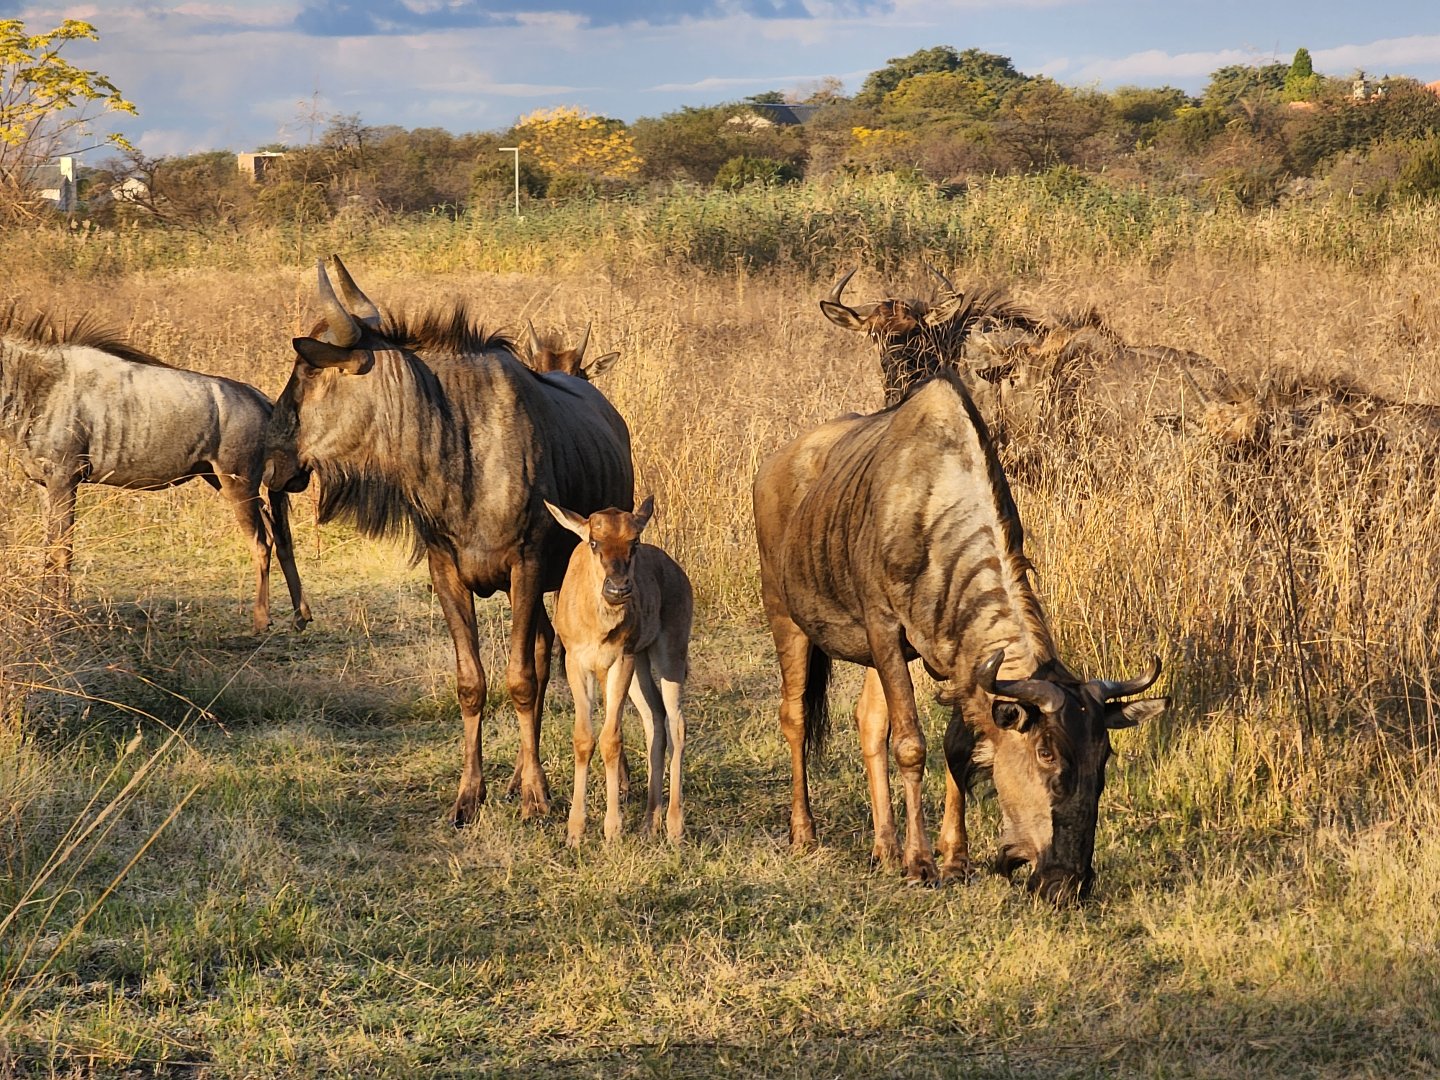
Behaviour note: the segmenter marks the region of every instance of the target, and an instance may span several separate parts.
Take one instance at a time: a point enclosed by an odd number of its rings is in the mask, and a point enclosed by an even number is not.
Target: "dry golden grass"
[[[1277,474],[1222,461],[1207,444],[1147,429],[1125,447],[1092,436],[1057,450],[1041,481],[1015,491],[1061,651],[1081,671],[1118,677],[1159,652],[1176,708],[1150,730],[1121,735],[1097,846],[1101,899],[1086,912],[1046,911],[998,880],[918,893],[868,869],[868,812],[853,734],[844,731],[815,782],[822,851],[796,860],[783,849],[787,765],[776,729],[774,664],[760,609],[748,490],[758,459],[785,439],[837,413],[880,405],[878,370],[866,344],[826,323],[815,304],[830,284],[796,272],[718,275],[637,269],[546,274],[420,271],[342,250],[361,285],[380,303],[409,307],[460,296],[496,325],[580,330],[593,319],[592,348],[623,354],[599,383],[632,425],[639,492],[657,495],[654,534],[695,580],[700,607],[687,712],[691,843],[674,852],[635,840],[565,852],[562,811],[530,828],[502,801],[459,835],[440,823],[459,765],[451,647],[421,571],[405,567],[403,551],[314,524],[311,495],[295,500],[300,566],[318,622],[306,633],[248,637],[248,560],[221,500],[201,486],[148,495],[83,491],[75,587],[80,620],[58,634],[30,623],[25,571],[37,565],[33,505],[12,464],[0,477],[7,588],[1,602],[6,763],[0,771],[0,838],[17,882],[77,809],[137,720],[73,690],[182,726],[186,741],[124,821],[141,838],[195,785],[199,791],[12,1019],[0,1067],[40,1076],[153,1071],[162,1075],[789,1074],[1264,1076],[1426,1075],[1440,1064],[1440,990],[1433,921],[1440,899],[1440,732],[1435,715],[1440,505],[1431,474],[1408,461],[1346,462],[1318,455]],[[1360,268],[1321,258],[1243,259],[1201,249],[1163,263],[1112,257],[1042,263],[1013,290],[1040,307],[1095,303],[1126,340],[1195,349],[1245,377],[1282,367],[1341,375],[1393,397],[1440,402],[1440,302],[1434,246]],[[61,308],[92,311],[162,357],[278,391],[289,373],[289,337],[309,327],[310,270],[124,272],[66,282]],[[553,682],[542,750],[557,795],[569,778],[568,698]],[[512,714],[494,689],[485,746],[491,783],[506,777],[516,748]],[[857,274],[855,296],[930,292],[919,263],[888,276]],[[506,611],[481,604],[489,671],[500,671]],[[112,865],[81,876],[49,933],[102,888]],[[6,283],[27,300],[52,294],[42,277]],[[973,832],[982,858],[994,836],[989,808]]]

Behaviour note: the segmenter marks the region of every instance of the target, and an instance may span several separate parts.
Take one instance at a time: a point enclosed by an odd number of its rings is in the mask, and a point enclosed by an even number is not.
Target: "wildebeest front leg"
[[[792,847],[805,848],[816,844],[816,832],[808,796],[804,710],[803,700],[808,676],[811,642],[798,625],[786,616],[772,613],[770,620],[781,672],[780,726],[790,748],[792,763],[792,799],[789,834]]]
[[[971,772],[975,738],[958,708],[952,711],[952,715],[944,740],[946,763],[946,800],[939,842],[942,881],[967,877],[971,871],[965,815],[966,788]]]
[[[243,477],[219,473],[218,480],[222,495],[230,502],[237,521],[251,549],[252,563],[256,579],[256,591],[252,611],[253,626],[256,634],[264,633],[270,626],[269,605],[269,579],[271,556],[271,546],[262,511],[263,506],[256,486],[252,485]]]
[[[867,638],[890,718],[891,750],[904,787],[907,827],[904,849],[904,866],[907,879],[924,883],[936,883],[939,876],[925,826],[922,799],[926,744],[919,722],[914,692],[898,629],[890,626],[872,626],[867,629]]]
[[[900,853],[892,806],[888,759],[890,728],[890,719],[878,673],[872,668],[867,668],[856,708],[856,717],[862,754],[869,788],[874,826],[874,844],[871,857],[886,870],[895,870],[900,864]]]
[[[535,740],[538,747],[544,696],[548,684],[554,650],[555,634],[553,625],[542,601],[538,607],[534,643],[534,657],[537,691],[537,704],[534,714]],[[522,759],[518,756],[505,792],[507,800],[519,796],[522,786]],[[548,799],[549,794],[547,785],[546,794]]]
[[[43,586],[44,593],[61,607],[68,605],[70,577],[72,567],[76,498],[79,476],[72,470],[66,469],[53,474],[45,480],[46,510],[46,534],[47,548]]]
[[[287,493],[281,490],[271,490],[269,496],[273,544],[282,569],[293,610],[292,623],[295,630],[303,630],[312,618],[308,603],[304,596],[294,556],[293,536],[289,521],[289,498]]]
[[[521,811],[522,820],[548,813],[549,793],[539,754],[540,713],[543,706],[536,668],[536,637],[543,612],[539,567],[525,560],[512,569],[510,594],[512,619],[507,685],[517,716],[520,738],[517,765],[520,779]]]
[[[486,694],[486,677],[479,658],[478,637],[473,594],[461,579],[453,558],[432,547],[427,554],[432,582],[455,647],[457,672],[457,696],[463,721],[462,772],[451,822],[458,828],[471,821],[486,797],[483,769],[481,723]]]

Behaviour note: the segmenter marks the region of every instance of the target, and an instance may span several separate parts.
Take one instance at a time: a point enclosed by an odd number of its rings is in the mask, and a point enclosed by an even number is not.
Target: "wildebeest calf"
[[[680,698],[687,672],[693,605],[692,587],[682,568],[660,548],[640,542],[640,535],[652,515],[653,499],[648,497],[636,513],[611,508],[583,517],[547,502],[546,507],[561,525],[578,535],[582,542],[574,549],[556,602],[554,627],[566,650],[566,672],[575,702],[575,786],[568,827],[568,843],[578,846],[584,833],[586,779],[595,744],[591,721],[598,681],[604,680],[605,721],[599,737],[607,778],[606,840],[614,839],[621,827],[619,805],[623,741],[620,721],[627,691],[641,717],[647,742],[649,777],[646,829],[659,832],[665,749],[670,749],[670,799],[664,825],[671,841],[682,839],[681,766],[685,734]]]

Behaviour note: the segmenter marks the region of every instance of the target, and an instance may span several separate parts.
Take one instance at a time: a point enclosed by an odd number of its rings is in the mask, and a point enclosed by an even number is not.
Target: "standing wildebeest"
[[[519,720],[520,746],[511,788],[520,787],[523,817],[548,811],[548,791],[539,756],[539,727],[554,635],[541,596],[559,587],[575,537],[558,527],[543,506],[546,500],[585,511],[634,505],[629,429],[601,393],[583,380],[561,374],[537,375],[518,361],[508,341],[476,327],[462,305],[409,322],[385,318],[331,256],[345,304],[336,295],[322,261],[319,265],[319,293],[324,315],[313,336],[293,339],[297,357],[292,376],[277,402],[266,440],[268,478],[275,487],[303,486],[313,470],[321,480],[319,519],[348,518],[366,536],[413,534],[416,561],[423,555],[456,649],[458,695],[464,726],[463,769],[451,818],[457,826],[469,821],[485,798],[480,737],[487,680],[480,662],[473,597],[507,590],[513,611],[506,682]]]
[[[619,352],[604,353],[585,364],[584,359],[591,329],[588,324],[579,344],[573,348],[565,348],[556,334],[550,334],[543,340],[537,333],[532,323],[527,321],[526,355],[521,357],[531,369],[540,373],[558,372],[591,381],[597,376],[608,370],[619,357]]]
[[[1033,865],[1028,887],[1054,899],[1086,894],[1091,884],[1093,843],[1111,728],[1129,726],[1163,711],[1165,698],[1119,704],[1116,699],[1146,690],[1159,674],[1158,658],[1147,674],[1128,683],[1079,680],[1060,662],[1044,615],[1029,581],[1021,522],[983,421],[957,375],[946,371],[912,391],[901,404],[872,415],[841,417],[793,440],[762,462],[753,489],[764,601],[782,669],[780,722],[791,749],[793,780],[790,833],[792,844],[809,845],[815,838],[806,773],[807,757],[827,733],[826,690],[833,657],[868,666],[856,713],[873,809],[876,859],[891,866],[899,860],[885,751],[890,744],[904,785],[907,827],[903,866],[911,880],[931,881],[938,877],[921,806],[925,745],[907,662],[918,657],[946,685],[942,698],[953,707],[944,747],[949,765],[945,814],[940,841],[945,877],[968,872],[969,856],[964,820],[964,789],[976,767],[990,767],[1004,820],[997,869],[1007,874],[1026,861]]]
[[[269,627],[269,575],[272,544],[279,557],[293,606],[295,628],[303,628],[310,618],[293,557],[286,492],[272,487],[267,512],[260,497],[265,431],[272,404],[258,389],[245,383],[170,366],[84,321],[63,329],[42,315],[23,323],[12,308],[0,318],[0,434],[15,448],[28,477],[45,488],[47,532],[46,579],[59,600],[67,598],[72,557],[77,485],[83,482],[154,491],[201,477],[228,499],[251,548],[256,581],[253,621],[257,633]]]
[[[606,840],[614,839],[621,827],[619,804],[623,755],[622,715],[627,692],[642,720],[650,766],[645,830],[659,833],[666,750],[670,752],[670,800],[664,822],[669,840],[678,842],[684,834],[681,783],[685,730],[680,700],[688,668],[688,650],[693,614],[693,592],[687,575],[668,553],[639,539],[654,509],[651,497],[634,514],[612,508],[583,517],[547,502],[547,508],[561,525],[579,537],[556,602],[554,624],[566,651],[566,671],[576,710],[574,733],[575,775],[567,842],[578,846],[584,833],[586,780],[595,742],[591,719],[598,681],[604,685],[605,720],[599,737],[607,782]]]

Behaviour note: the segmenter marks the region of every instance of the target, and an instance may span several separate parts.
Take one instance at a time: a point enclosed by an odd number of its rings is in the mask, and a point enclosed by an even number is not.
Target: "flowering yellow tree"
[[[552,175],[573,175],[623,181],[638,174],[642,161],[623,122],[594,115],[579,107],[561,106],[547,110],[539,110],[522,117],[516,126],[519,149]]]

